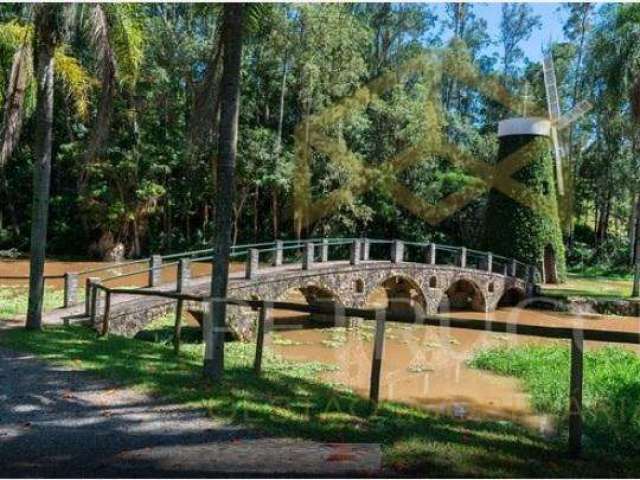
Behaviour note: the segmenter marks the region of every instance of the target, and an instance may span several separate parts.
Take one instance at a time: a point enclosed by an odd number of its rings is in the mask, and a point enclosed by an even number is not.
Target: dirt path
[[[86,374],[45,363],[29,355],[0,348],[0,477],[148,477],[263,476],[339,476],[376,474],[380,468],[380,450],[375,445],[334,445],[295,439],[266,437],[244,428],[227,424],[204,416],[202,412],[155,399],[128,388],[120,388]]]

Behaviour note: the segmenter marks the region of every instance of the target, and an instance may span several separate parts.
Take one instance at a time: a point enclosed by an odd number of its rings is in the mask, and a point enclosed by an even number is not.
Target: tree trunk
[[[33,192],[30,261],[29,296],[26,323],[26,329],[41,329],[44,289],[44,270],[46,250],[49,197],[50,189],[53,125],[54,95],[54,52],[56,45],[56,34],[57,10],[62,7],[52,4],[47,4],[37,7],[35,23],[35,42],[37,97],[34,155]]]
[[[225,298],[227,294],[234,194],[238,120],[240,100],[240,81],[243,32],[243,5],[226,3],[224,7],[222,30],[223,54],[223,68],[220,92],[221,102],[219,132],[219,158],[217,166],[215,225],[216,225],[211,293],[213,298]],[[212,301],[211,312],[213,325],[205,354],[204,367],[205,376],[216,382],[222,379],[224,368],[224,335],[226,328],[226,304]]]
[[[640,195],[638,195],[636,205],[636,213],[635,236],[633,248],[635,256],[635,260],[634,277],[633,284],[632,297],[636,297],[640,296]]]
[[[273,236],[274,240],[277,240],[279,236],[279,222],[278,207],[279,209],[278,202],[278,194],[277,187],[274,185],[272,193],[272,216],[273,232]]]
[[[256,184],[255,189],[253,203],[254,216],[253,217],[253,232],[254,242],[258,243],[259,231],[259,200],[260,193],[259,186]]]
[[[283,65],[279,103],[278,126],[276,138],[275,153],[277,163],[282,150],[282,140],[284,116],[284,112],[286,89],[286,82],[288,67],[288,60],[286,53]],[[273,236],[274,240],[278,238],[279,234],[278,201],[278,185],[274,183],[272,187],[272,214]]]
[[[629,217],[628,226],[628,236],[630,248],[629,265],[634,266],[636,257],[634,248],[636,241],[636,234],[638,219],[638,211],[637,206],[640,199],[640,194],[634,194],[631,200],[631,212]]]

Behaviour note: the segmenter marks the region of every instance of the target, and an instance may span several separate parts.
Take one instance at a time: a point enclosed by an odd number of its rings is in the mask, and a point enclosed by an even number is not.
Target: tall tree
[[[510,84],[509,79],[515,77],[518,73],[518,59],[524,58],[524,53],[519,46],[521,42],[527,40],[531,35],[534,29],[541,26],[540,17],[533,14],[531,6],[523,3],[504,3],[502,6],[502,16],[500,26],[500,38],[503,49],[502,61],[506,84]]]
[[[54,53],[60,38],[60,25],[62,14],[62,6],[53,4],[43,4],[35,6],[35,35],[34,39],[35,67],[37,86],[36,124],[34,153],[32,226],[31,233],[29,296],[26,326],[29,329],[41,329],[44,289],[44,270],[47,236],[47,229],[50,187],[53,128],[54,100]]]
[[[223,65],[220,90],[221,97],[217,172],[216,191],[215,231],[213,269],[211,292],[213,298],[225,298],[227,294],[229,263],[232,241],[232,222],[234,194],[237,141],[243,37],[243,23],[245,6],[241,4],[224,4],[222,25]],[[219,302],[212,302],[211,308],[212,326],[211,337],[208,342],[204,363],[205,375],[213,381],[219,381],[223,375],[224,365],[224,340],[226,325],[226,304]]]
[[[625,98],[632,122],[630,133],[632,148],[632,154],[635,160],[635,195],[640,191],[640,178],[637,173],[640,162],[640,141],[638,133],[640,125],[640,7],[636,5],[624,5],[617,9],[614,23],[615,43],[609,51],[606,76],[608,83],[608,95],[619,99]],[[640,239],[637,234],[639,229],[636,229],[634,245],[629,245],[635,255],[634,277],[632,296],[640,296]],[[640,205],[636,204],[633,208],[640,212]],[[640,195],[638,198],[637,203],[640,203]]]

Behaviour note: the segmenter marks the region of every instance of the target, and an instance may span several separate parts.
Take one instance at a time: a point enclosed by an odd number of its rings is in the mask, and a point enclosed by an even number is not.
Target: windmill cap
[[[498,137],[517,135],[529,135],[548,136],[550,135],[551,125],[550,121],[546,119],[538,117],[520,117],[518,118],[511,118],[499,122],[498,127]]]

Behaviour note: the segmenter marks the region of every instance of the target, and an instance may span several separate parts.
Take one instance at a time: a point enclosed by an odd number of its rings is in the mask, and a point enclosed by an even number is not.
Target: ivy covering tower
[[[523,262],[540,266],[544,282],[551,283],[563,282],[566,274],[565,254],[559,217],[554,170],[549,138],[550,124],[547,120],[535,118],[514,118],[500,122],[498,130],[499,142],[498,163],[506,166],[516,165],[514,174],[503,179],[497,179],[495,184],[501,188],[492,188],[489,195],[486,217],[486,248],[497,254],[518,259]]]

